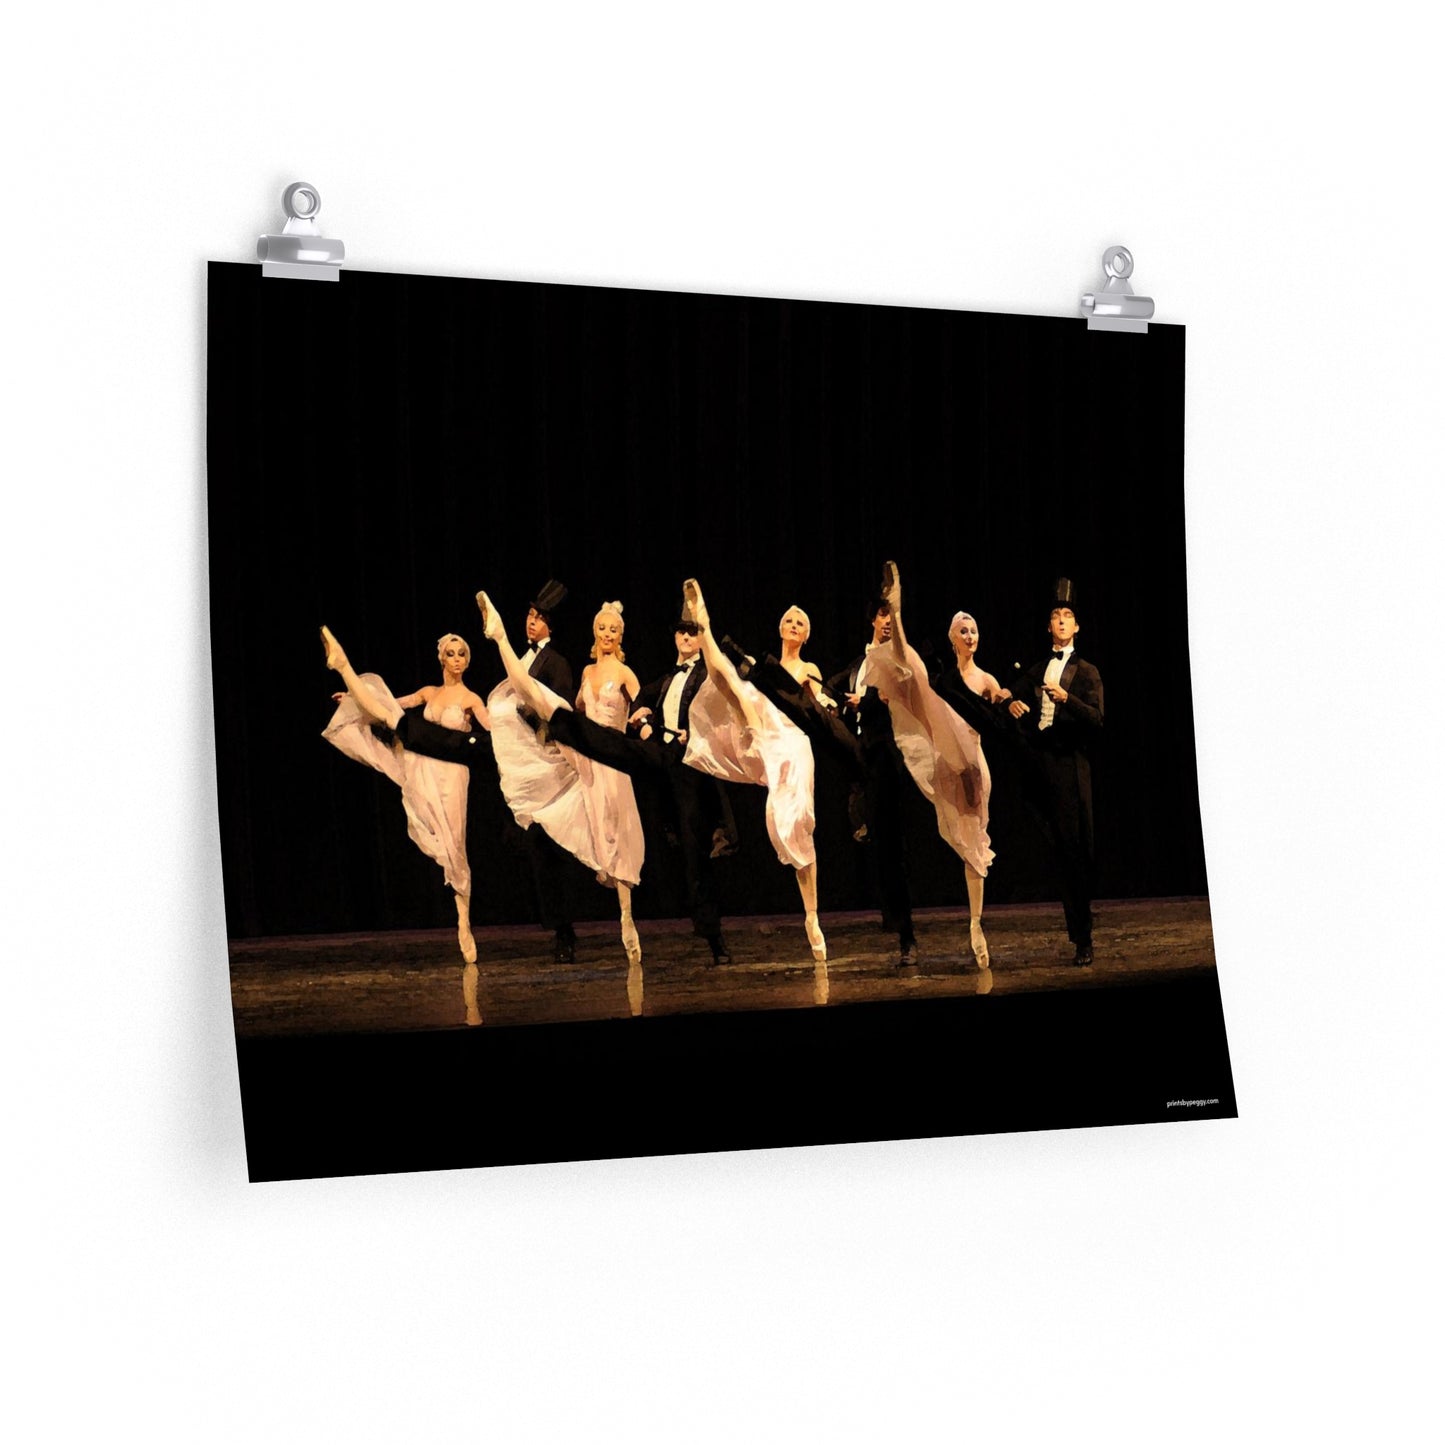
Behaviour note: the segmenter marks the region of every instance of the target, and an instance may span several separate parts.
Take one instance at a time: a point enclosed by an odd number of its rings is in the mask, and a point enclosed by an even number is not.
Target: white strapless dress
[[[410,837],[423,852],[443,868],[446,881],[458,894],[471,895],[471,880],[466,851],[466,819],[469,769],[463,764],[442,761],[405,750],[397,740],[389,744],[375,734],[370,720],[349,696],[342,700],[322,736],[346,755],[385,774],[400,787]],[[403,712],[384,680],[374,674],[361,674],[360,679],[376,700],[377,709],[394,728]],[[472,731],[465,709],[453,705],[436,709],[428,702],[424,714],[429,721],[462,733]]]
[[[872,686],[888,701],[895,741],[916,784],[935,809],[939,833],[954,851],[981,875],[986,875],[994,856],[988,836],[988,809],[991,779],[979,736],[931,687],[923,661],[911,647],[906,647],[903,665],[894,657],[891,646],[882,645],[868,653],[858,678],[857,687]]]
[[[556,843],[596,873],[599,882],[607,886],[639,884],[644,857],[643,833],[631,780],[625,774],[595,762],[553,741],[543,743],[533,727],[518,711],[519,698],[511,681],[503,681],[488,698],[494,752],[503,794],[517,822],[524,828],[540,825]],[[614,682],[595,692],[586,682],[577,700],[583,714],[604,727],[625,729],[630,705],[626,695]],[[565,709],[570,704],[544,688],[549,698]]]
[[[750,683],[741,683],[760,720],[759,729],[744,728],[711,677],[707,677],[694,696],[688,712],[688,740],[683,758],[686,764],[725,781],[753,784],[767,788],[766,825],[780,862],[797,869],[815,862],[814,757],[807,736]]]

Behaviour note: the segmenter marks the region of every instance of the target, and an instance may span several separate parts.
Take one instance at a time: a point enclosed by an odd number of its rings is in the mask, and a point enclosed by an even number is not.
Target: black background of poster
[[[1188,657],[1183,484],[1183,328],[1156,325],[1144,336],[1089,333],[1079,320],[351,272],[326,285],[263,281],[254,265],[211,264],[208,435],[211,608],[218,778],[228,930],[232,937],[448,925],[454,914],[438,868],[410,844],[395,787],[329,748],[318,736],[332,710],[316,627],[327,621],[361,670],[380,672],[398,693],[436,680],[435,637],[454,629],[474,645],[469,684],[484,695],[502,673],[471,599],[485,585],[518,639],[527,601],[550,575],[572,589],[556,638],[580,675],[598,602],[618,596],[626,603],[628,659],[644,682],[671,662],[670,632],[683,576],[701,578],[718,627],[759,651],[775,646],[777,617],[795,602],[812,616],[808,655],[829,673],[860,652],[883,559],[899,560],[910,638],[946,655],[948,618],[961,606],[980,620],[980,663],[1002,679],[1041,656],[1053,578],[1067,573],[1079,588],[1080,651],[1102,670],[1108,721],[1095,769],[1100,897],[1205,894]],[[480,773],[472,785],[468,832],[477,924],[532,917],[526,857],[509,846],[501,795]],[[1005,757],[994,757],[992,903],[1056,898],[1040,840],[1023,815]],[[732,789],[747,851],[718,870],[723,913],[793,912],[797,890],[766,844],[760,789]],[[869,906],[874,888],[863,852],[847,839],[842,780],[820,762],[817,832],[822,910]],[[963,872],[920,797],[914,800],[912,876],[918,905],[962,903]],[[639,918],[678,913],[663,857],[634,899]],[[613,896],[582,878],[574,890],[578,918],[610,916]]]

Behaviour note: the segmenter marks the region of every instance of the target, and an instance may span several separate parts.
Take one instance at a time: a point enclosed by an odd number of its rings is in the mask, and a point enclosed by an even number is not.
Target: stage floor
[[[230,943],[232,997],[238,1038],[258,1038],[318,1034],[410,1032],[680,1014],[812,1008],[887,1001],[1090,989],[1175,979],[1215,969],[1213,939],[1207,898],[1101,901],[1095,904],[1095,964],[1075,968],[1057,904],[989,908],[985,917],[992,967],[980,971],[968,947],[968,916],[962,910],[925,910],[914,914],[920,955],[917,969],[899,971],[895,937],[881,932],[876,914],[824,914],[829,956],[825,966],[812,961],[799,916],[727,919],[724,930],[734,963],[715,968],[706,945],[685,921],[639,923],[644,957],[639,967],[629,968],[614,924],[579,924],[576,964],[551,963],[550,936],[531,926],[477,930],[478,964],[463,967],[453,931],[399,932],[243,940]]]

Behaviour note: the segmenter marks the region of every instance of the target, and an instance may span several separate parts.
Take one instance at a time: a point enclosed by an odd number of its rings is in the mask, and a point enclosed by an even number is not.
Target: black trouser
[[[570,934],[573,930],[572,910],[569,905],[566,875],[568,864],[576,862],[546,832],[540,824],[534,822],[524,832],[535,888],[541,926],[556,932]]]
[[[1037,746],[1029,750],[1026,797],[1050,844],[1069,937],[1077,945],[1090,945],[1092,940],[1091,904],[1094,878],[1094,838],[1090,763],[1081,752]]]
[[[903,814],[903,802],[906,788],[911,786],[902,757],[895,743],[890,739],[864,742],[861,748],[870,840],[881,900],[884,927],[897,930],[901,940],[907,942],[913,939],[910,894],[907,875],[907,856]]]
[[[713,939],[720,932],[720,916],[711,878],[710,859],[714,821],[708,802],[713,780],[683,763],[683,745],[636,738],[624,732],[597,724],[579,713],[559,708],[547,723],[556,741],[599,763],[620,770],[654,795],[651,801],[667,803],[676,819],[678,840],[683,855],[688,910],[698,934]]]

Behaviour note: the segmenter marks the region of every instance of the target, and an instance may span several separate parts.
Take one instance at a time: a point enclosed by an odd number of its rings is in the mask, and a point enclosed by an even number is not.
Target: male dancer
[[[721,937],[719,916],[711,874],[710,859],[736,850],[736,832],[721,784],[684,764],[690,706],[708,673],[698,625],[691,617],[679,616],[674,629],[675,666],[641,689],[629,723],[639,739],[657,745],[665,762],[666,800],[670,805],[670,831],[682,851],[689,913],[693,916],[695,930],[709,941],[717,964],[731,961]]]
[[[573,672],[566,659],[551,646],[552,616],[567,598],[566,586],[550,578],[529,606],[525,626],[528,649],[521,655],[530,675],[570,703],[574,701]]]
[[[1026,671],[1007,710],[1018,721],[1025,745],[1025,796],[1047,836],[1059,876],[1068,934],[1075,947],[1075,966],[1093,964],[1091,904],[1094,868],[1094,840],[1091,771],[1088,749],[1103,726],[1103,688],[1098,669],[1078,655],[1073,644],[1080,629],[1074,612],[1075,590],[1069,578],[1057,580],[1048,629],[1053,653]]]
[[[483,591],[476,594],[486,636],[496,642],[515,685],[547,723],[554,740],[599,763],[626,773],[635,781],[667,794],[675,807],[687,878],[688,906],[696,932],[708,942],[715,965],[732,963],[721,932],[719,910],[712,890],[709,862],[711,825],[703,806],[704,790],[713,781],[684,765],[688,705],[705,677],[705,662],[697,655],[700,646],[695,625],[683,618],[674,633],[679,665],[674,671],[642,691],[639,698],[657,697],[660,706],[641,707],[632,714],[638,736],[599,725],[577,711],[556,706],[537,690],[507,641],[501,621]]]
[[[873,636],[862,653],[847,668],[828,680],[826,688],[845,699],[844,720],[852,727],[860,744],[866,805],[867,835],[873,854],[881,897],[884,928],[897,930],[899,938],[899,967],[910,968],[917,964],[917,950],[912,921],[903,818],[903,798],[911,782],[894,738],[888,704],[873,687],[859,687],[858,676],[868,652],[892,640],[892,612],[886,600],[878,599],[868,613]]]
[[[532,871],[541,925],[554,933],[554,963],[571,964],[575,962],[576,939],[565,883],[566,871],[577,863],[538,825],[523,830]],[[550,578],[530,604],[524,626],[529,648],[520,657],[530,676],[572,705],[576,697],[572,667],[550,641],[553,615],[567,598],[566,586]]]

